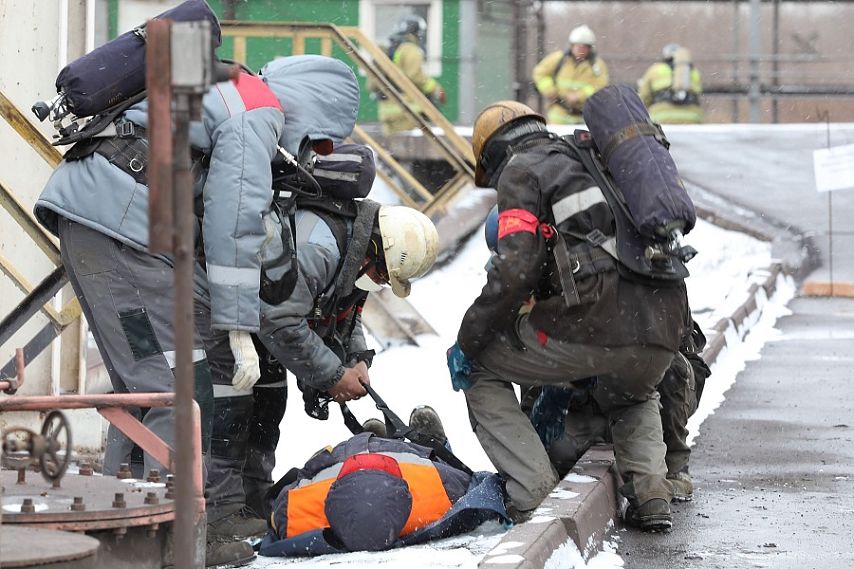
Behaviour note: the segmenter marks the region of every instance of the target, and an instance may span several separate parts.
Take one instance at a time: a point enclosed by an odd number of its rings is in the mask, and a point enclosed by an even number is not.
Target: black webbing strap
[[[407,439],[416,444],[427,447],[432,449],[435,455],[451,466],[472,476],[473,471],[467,466],[446,447],[444,442],[424,433],[412,429],[396,415],[370,385],[365,385],[366,390],[374,401],[378,410],[382,412],[385,418],[388,438]]]
[[[606,166],[609,164],[610,156],[619,145],[633,138],[640,136],[652,136],[666,148],[669,148],[669,142],[666,138],[660,126],[649,121],[648,123],[633,123],[625,127],[612,136],[608,141],[601,153],[602,159]]]
[[[565,240],[558,231],[555,235],[554,253],[554,257],[566,305],[571,308],[580,304],[580,298],[575,281],[574,274],[581,267],[576,263],[574,266],[571,262],[571,256]]]

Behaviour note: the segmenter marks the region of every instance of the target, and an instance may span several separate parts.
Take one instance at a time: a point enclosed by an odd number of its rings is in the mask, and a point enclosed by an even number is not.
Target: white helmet
[[[380,231],[384,252],[384,256],[390,284],[395,295],[403,299],[410,294],[410,280],[425,275],[433,265],[437,257],[439,246],[438,232],[432,221],[420,211],[404,206],[381,206],[378,214]]]
[[[569,44],[585,44],[591,46],[591,47],[595,45],[596,39],[594,32],[586,25],[581,25],[571,30],[568,38]]]
[[[669,43],[663,47],[662,52],[662,59],[666,60],[673,59],[676,54],[681,48],[680,44],[674,43]]]

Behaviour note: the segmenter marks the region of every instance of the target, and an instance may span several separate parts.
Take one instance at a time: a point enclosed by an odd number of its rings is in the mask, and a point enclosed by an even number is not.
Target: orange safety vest
[[[405,536],[443,517],[452,505],[438,471],[431,460],[405,453],[364,453],[390,457],[398,463],[401,477],[407,482],[412,499],[412,509],[400,535]],[[284,538],[291,538],[304,532],[331,527],[325,515],[325,501],[330,488],[338,478],[343,462],[319,472],[313,479],[302,481],[299,486],[288,490],[287,509],[287,529]]]

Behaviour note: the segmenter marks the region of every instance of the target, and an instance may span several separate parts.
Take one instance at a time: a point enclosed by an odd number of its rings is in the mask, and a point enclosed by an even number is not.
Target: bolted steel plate
[[[8,525],[4,523],[0,536],[0,564],[4,569],[11,568],[41,567],[49,564],[86,559],[94,560],[99,544],[99,540],[83,535],[61,531]]]
[[[60,487],[54,487],[35,472],[27,471],[25,483],[18,483],[18,472],[13,470],[0,470],[0,485],[5,489],[0,499],[4,524],[30,524],[48,523],[61,529],[73,529],[123,527],[153,522],[169,521],[174,519],[174,501],[165,498],[166,490],[164,483],[152,483],[131,479],[121,480],[111,476],[67,474],[60,480]],[[32,511],[21,511],[26,498],[32,503],[23,509]],[[122,494],[122,500],[116,501],[116,494]],[[61,527],[67,522],[69,527]]]

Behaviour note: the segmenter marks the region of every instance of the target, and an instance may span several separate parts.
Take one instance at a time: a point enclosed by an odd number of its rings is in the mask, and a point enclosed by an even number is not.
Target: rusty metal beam
[[[172,97],[171,72],[170,25],[156,24],[149,32],[150,38],[146,45],[146,58],[149,63],[146,67],[146,81],[149,123],[148,130],[149,142],[147,176],[149,203],[149,248],[152,253],[172,253],[175,238],[173,195],[174,191],[173,177]]]
[[[114,426],[134,442],[145,452],[169,470],[174,472],[174,464],[171,447],[158,436],[145,427],[146,426],[124,408],[114,407],[104,407],[97,410],[103,416]]]

